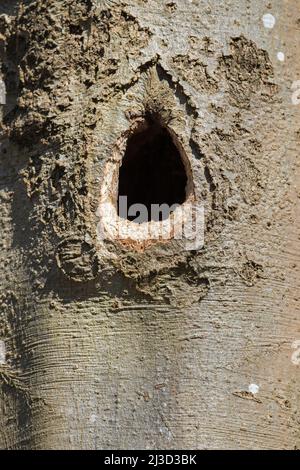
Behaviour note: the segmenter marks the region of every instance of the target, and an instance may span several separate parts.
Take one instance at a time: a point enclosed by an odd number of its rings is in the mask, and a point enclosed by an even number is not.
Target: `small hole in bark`
[[[185,166],[180,152],[169,131],[158,123],[148,119],[129,136],[126,149],[119,172],[118,201],[118,213],[120,217],[133,221],[138,215],[132,216],[127,213],[125,217],[120,210],[120,196],[127,196],[127,207],[129,208],[135,204],[141,204],[147,208],[146,215],[140,222],[145,222],[153,220],[165,220],[169,215],[162,212],[153,216],[153,205],[159,205],[166,204],[170,207],[175,204],[179,205],[185,202],[187,198],[186,189],[188,179]]]

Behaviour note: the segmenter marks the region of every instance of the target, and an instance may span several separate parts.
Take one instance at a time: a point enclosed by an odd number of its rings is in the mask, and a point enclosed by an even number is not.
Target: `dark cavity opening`
[[[162,220],[167,219],[171,211],[165,210],[157,213],[157,209],[153,209],[153,205],[167,204],[169,208],[174,204],[181,205],[186,199],[187,176],[185,167],[178,149],[174,143],[168,130],[155,122],[147,121],[143,127],[138,129],[128,138],[126,151],[119,171],[118,206],[118,213],[120,217],[140,223],[152,220]],[[133,213],[127,212],[133,204],[143,204],[148,211],[141,213],[136,207],[132,209]],[[125,211],[119,196],[127,196],[127,211]]]

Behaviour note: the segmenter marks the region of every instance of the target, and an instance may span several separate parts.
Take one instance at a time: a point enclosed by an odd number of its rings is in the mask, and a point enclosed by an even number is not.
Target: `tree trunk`
[[[300,17],[298,1],[228,0],[220,3],[201,0],[128,0],[121,2],[110,0],[0,0],[0,38],[2,70],[0,77],[1,130],[1,212],[0,447],[7,449],[192,449],[291,449],[299,447],[299,375],[300,353],[299,289],[299,165],[298,161],[300,93],[299,33]],[[136,186],[130,182],[133,175],[149,182],[145,195],[173,191],[179,201],[179,181],[188,181],[185,205],[189,211],[188,200],[205,207],[204,247],[188,245],[186,235],[159,240],[150,236],[138,241],[98,233],[104,214],[101,203],[108,202],[114,207],[122,174],[130,193]],[[155,132],[160,135],[151,169],[141,153],[150,155]],[[168,166],[178,170],[165,173],[163,155],[170,159]],[[141,136],[150,142],[148,148],[141,147]],[[129,164],[119,169],[127,151]],[[106,231],[116,223],[108,216]]]

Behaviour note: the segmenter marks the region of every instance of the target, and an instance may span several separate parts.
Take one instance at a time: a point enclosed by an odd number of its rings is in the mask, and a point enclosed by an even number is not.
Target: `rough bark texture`
[[[0,36],[2,79],[6,85],[6,105],[2,107],[1,167],[0,174],[1,217],[0,410],[0,447],[9,449],[210,448],[300,448],[298,342],[300,338],[299,303],[299,180],[300,103],[292,102],[292,83],[300,79],[299,53],[300,19],[299,1],[229,0],[224,1],[182,0],[169,1],[145,0],[64,0],[0,1]],[[204,249],[189,252],[173,240],[138,249],[115,242],[100,243],[96,237],[97,208],[106,170],[120,139],[144,113],[150,113],[173,130],[188,156],[193,174],[195,198],[204,202],[206,219]],[[277,19],[274,28],[266,28],[261,18],[269,13]],[[285,52],[285,61],[279,60],[278,52]]]

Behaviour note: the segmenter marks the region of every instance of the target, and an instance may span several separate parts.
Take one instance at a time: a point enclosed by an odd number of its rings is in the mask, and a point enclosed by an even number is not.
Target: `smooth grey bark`
[[[300,336],[299,307],[299,106],[299,2],[231,0],[216,2],[179,0],[170,2],[151,0],[101,1],[59,0],[7,2],[0,0],[1,76],[6,88],[6,105],[2,107],[0,195],[1,199],[0,434],[1,449],[107,449],[111,448],[288,449],[299,448],[299,354]],[[96,231],[100,192],[123,139],[137,118],[141,119],[148,112],[178,136],[191,165],[196,199],[205,205],[205,244],[201,250],[189,251],[173,240],[140,249],[114,240],[100,244]]]

